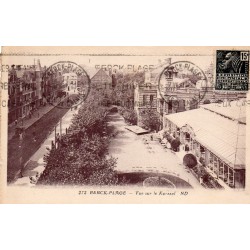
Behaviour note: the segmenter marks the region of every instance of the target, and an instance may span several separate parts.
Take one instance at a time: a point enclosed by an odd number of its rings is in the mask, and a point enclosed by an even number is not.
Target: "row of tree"
[[[110,140],[110,138],[107,132],[107,119],[108,109],[101,105],[104,97],[100,94],[92,92],[77,114],[73,118],[72,124],[69,129],[69,133],[63,135],[57,148],[52,148],[44,158],[46,165],[45,169],[38,181],[38,184],[53,185],[115,185],[119,181],[115,171],[116,161],[113,157],[108,157],[108,147]]]
[[[118,110],[121,115],[122,115],[126,122],[132,125],[136,125],[137,123],[137,115],[135,111],[133,110],[135,109],[132,109],[124,107],[118,107]]]

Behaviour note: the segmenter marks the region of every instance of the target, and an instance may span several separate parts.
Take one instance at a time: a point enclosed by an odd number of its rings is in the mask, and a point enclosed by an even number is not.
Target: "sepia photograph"
[[[132,1],[96,0],[48,1],[1,1],[0,78],[0,232],[2,249],[26,249],[95,250],[100,249],[119,250],[186,249],[199,250],[224,249],[231,250],[248,248],[249,243],[250,165],[250,115],[249,76],[250,37],[248,33],[249,13],[247,1],[201,2],[197,0],[183,1]]]
[[[159,47],[158,49],[134,47],[82,47],[65,49],[58,47],[3,47],[2,68],[4,95],[1,100],[1,109],[8,118],[8,124],[2,123],[2,133],[7,135],[6,142],[2,137],[2,144],[7,143],[7,156],[2,151],[2,157],[7,160],[6,177],[7,190],[25,192],[30,189],[38,191],[42,188],[54,188],[58,191],[62,188],[78,190],[78,196],[115,196],[137,199],[141,196],[154,200],[158,196],[173,196],[178,197],[198,193],[216,192],[235,193],[236,189],[242,194],[246,194],[246,127],[247,113],[250,103],[247,98],[247,89],[245,85],[249,78],[249,52],[244,48],[231,51],[208,47],[200,48],[200,53],[193,53],[194,47]],[[237,71],[222,71],[223,67],[228,69],[229,65]],[[51,50],[64,51],[56,55]],[[218,82],[223,83],[223,87],[218,88]],[[244,67],[244,71],[239,71],[238,67]],[[118,55],[121,50],[125,52]]]

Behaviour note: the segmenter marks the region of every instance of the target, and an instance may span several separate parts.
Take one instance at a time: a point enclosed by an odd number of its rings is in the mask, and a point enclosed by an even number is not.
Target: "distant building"
[[[64,73],[63,76],[63,84],[62,89],[69,91],[76,91],[77,87],[77,82],[78,78],[76,74],[74,73]]]
[[[181,144],[180,151],[187,153],[192,153],[197,159],[199,167],[197,168],[203,168],[221,187],[240,188],[245,188],[246,132],[246,108],[243,104],[242,100],[230,102],[230,105],[217,104],[215,103],[204,105],[197,109],[179,113],[171,114],[165,116],[165,123],[164,130],[171,134],[174,138],[179,137]],[[203,164],[199,161],[203,158]]]
[[[111,100],[113,104],[121,106],[130,108],[134,108],[134,92],[136,84],[135,85],[134,81],[131,80],[127,82],[119,81],[118,80],[114,87],[114,92],[111,93]]]
[[[145,72],[145,78],[144,83],[135,83],[134,100],[134,108],[137,114],[138,121],[138,125],[141,126],[141,120],[147,109],[154,109],[155,111],[159,111],[157,105],[158,107],[158,83],[157,81],[160,74],[166,65],[167,65],[172,61],[168,58],[162,62],[160,60],[158,65],[156,65],[154,69],[150,71]]]
[[[54,71],[52,75],[48,70],[46,74],[46,66],[44,69],[43,82],[42,80],[43,86],[43,96],[44,102],[46,99],[46,102],[51,103],[52,103],[59,97],[61,92],[66,90],[66,85],[64,75],[68,73],[68,70],[64,69],[63,71]]]
[[[145,113],[147,109],[154,109],[156,112],[157,108],[157,87],[155,84],[145,83],[143,84],[135,83],[134,96],[134,108],[137,114],[138,121],[138,125],[140,126],[142,125],[141,122],[142,118]]]
[[[91,88],[95,89],[99,91],[106,91],[108,92],[112,90],[113,89],[112,82],[112,75],[110,72],[103,69],[97,69],[92,67],[84,66],[86,65],[81,65],[81,66],[87,73],[90,79],[91,83]]]

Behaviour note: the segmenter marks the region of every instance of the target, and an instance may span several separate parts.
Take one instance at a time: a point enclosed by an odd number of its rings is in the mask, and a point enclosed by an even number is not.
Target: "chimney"
[[[166,58],[165,61],[166,64],[170,65],[171,63],[171,58]]]

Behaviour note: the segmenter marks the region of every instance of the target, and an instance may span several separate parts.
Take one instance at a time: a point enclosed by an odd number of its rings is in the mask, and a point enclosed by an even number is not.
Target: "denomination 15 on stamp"
[[[229,50],[216,50],[216,81],[215,88],[216,90],[241,91],[247,91],[249,82],[249,51]]]

